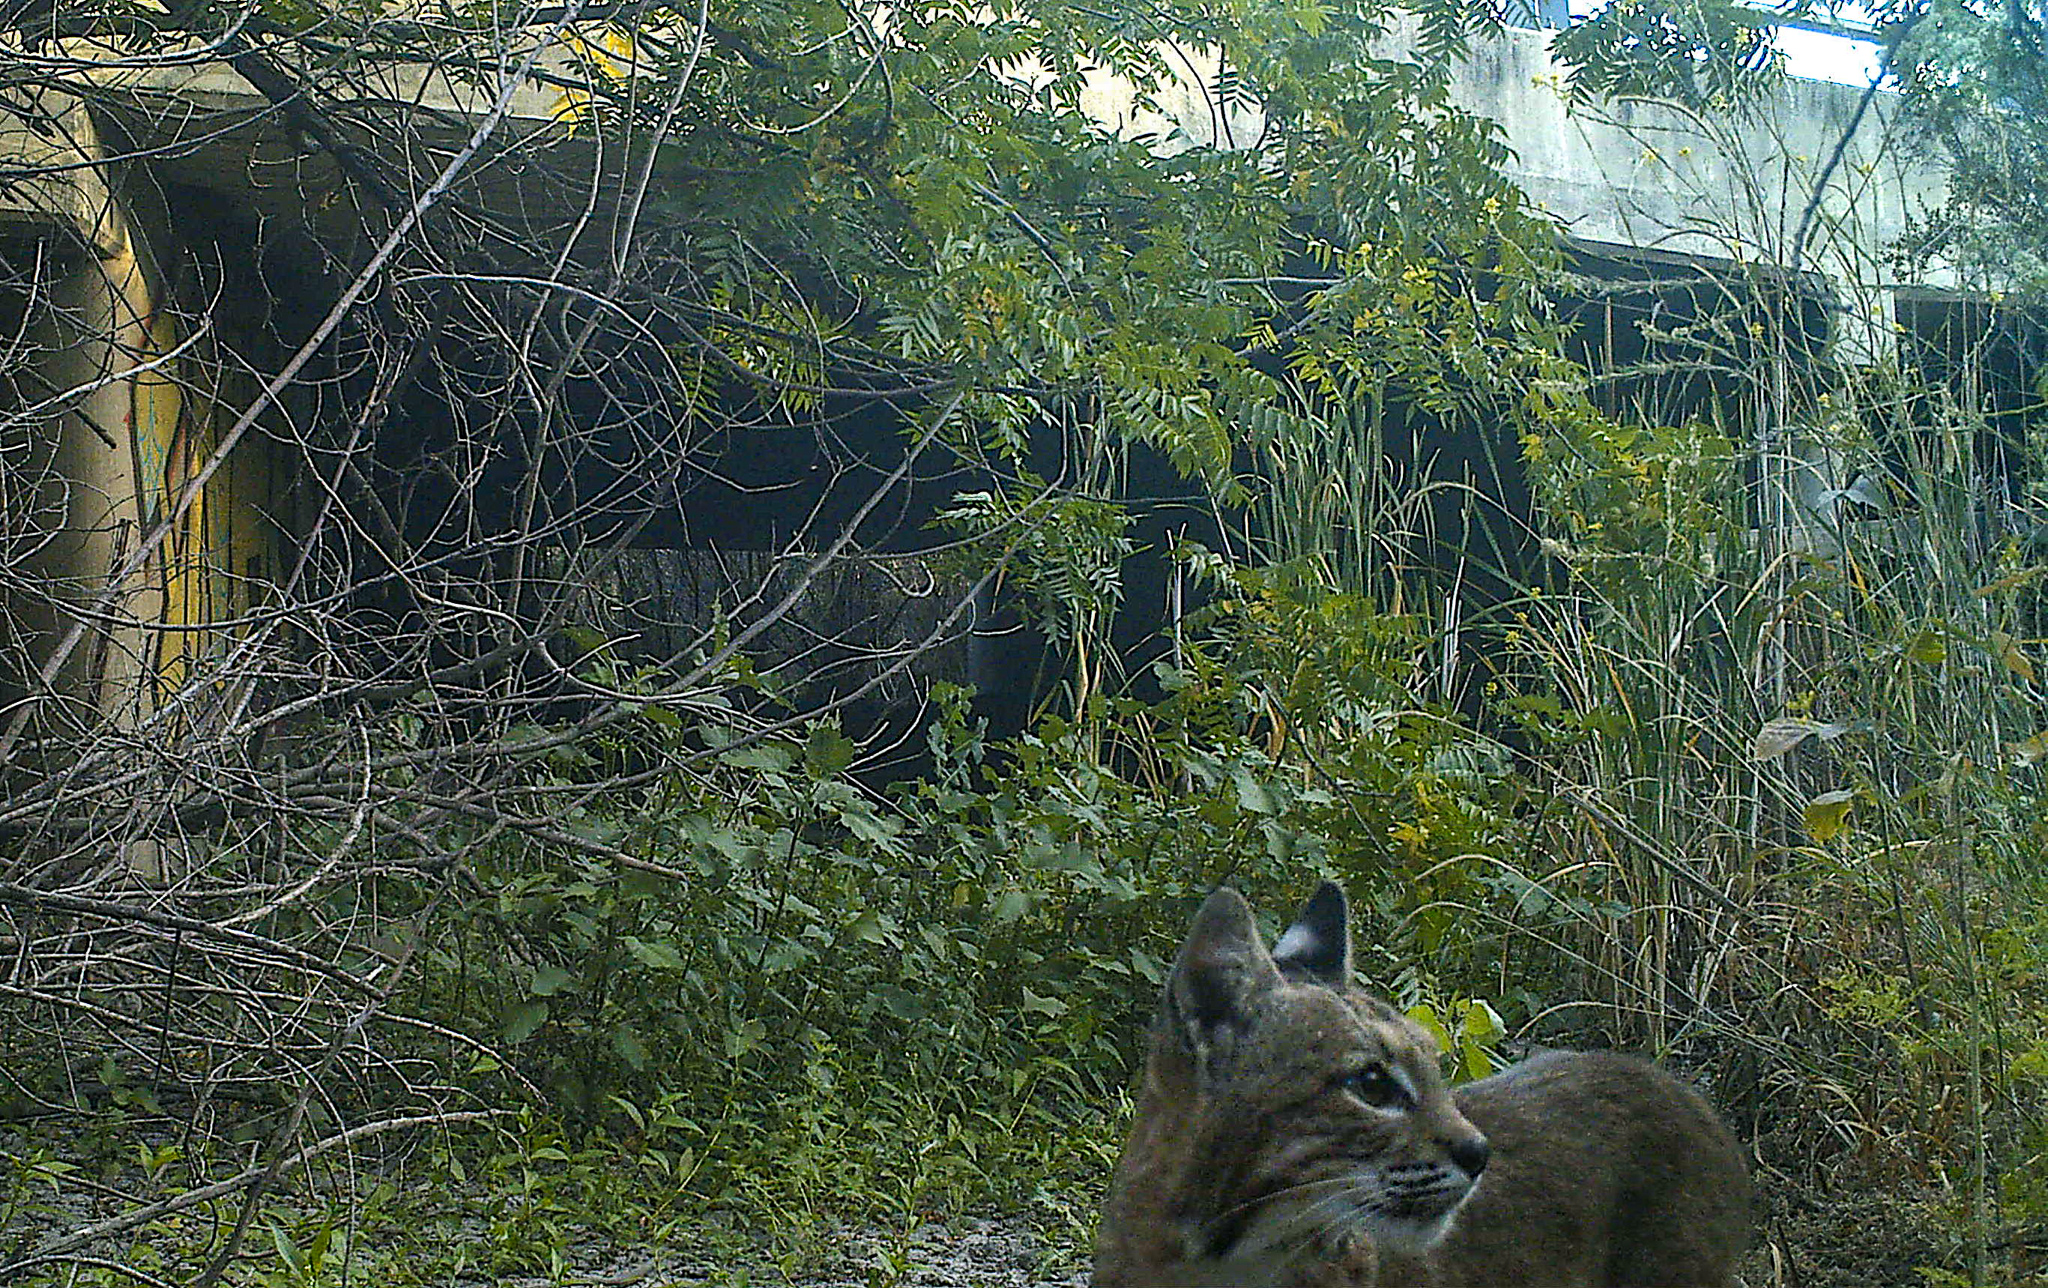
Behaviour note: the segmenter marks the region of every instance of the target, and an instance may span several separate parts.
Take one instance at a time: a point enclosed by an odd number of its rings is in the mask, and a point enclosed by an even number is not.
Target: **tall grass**
[[[1966,1209],[1971,1283],[1993,1272],[1990,1248],[2042,1214],[2035,1199],[1994,1183],[2041,1167],[2042,1052],[2048,1017],[2040,984],[2048,893],[2039,846],[2048,826],[2040,780],[2042,698],[2035,654],[2036,567],[2025,563],[2018,533],[2002,528],[1979,449],[1990,433],[1975,410],[1893,364],[1842,378],[1825,419],[1733,451],[1710,506],[1688,531],[1666,524],[1664,549],[1573,547],[1564,591],[1530,596],[1515,613],[1516,681],[1548,799],[1541,851],[1575,860],[1553,872],[1607,910],[1554,932],[1545,947],[1578,964],[1584,987],[1623,1032],[1661,1047],[1688,1029],[1704,1031],[1751,1085],[1737,1087],[1766,1129],[1811,1114],[1830,1152],[1930,1183]],[[1786,493],[1815,459],[1838,471],[1819,495],[1854,485],[1879,503],[1854,512]],[[1651,453],[1645,477],[1669,481],[1674,471]],[[1757,530],[1774,512],[1791,520],[1779,532]]]
[[[1456,890],[1454,911],[1494,945],[1493,977],[1456,983],[1526,1000],[1510,1012],[1528,1037],[1582,1039],[1593,1029],[1655,1051],[1683,1051],[1758,1140],[1770,1168],[1900,1186],[1948,1219],[1923,1224],[1930,1282],[2027,1282],[2026,1248],[2048,1222],[2048,762],[2042,612],[2048,565],[2035,547],[2048,458],[1987,414],[1988,355],[1980,349],[1935,372],[1892,332],[1870,231],[1848,206],[1818,205],[1820,240],[1771,243],[1761,211],[1731,214],[1730,244],[1764,245],[1763,258],[1691,283],[1700,307],[1684,327],[1647,325],[1641,364],[1584,371],[1562,358],[1533,384],[1519,421],[1462,428],[1520,456],[1538,501],[1527,519],[1543,557],[1516,567],[1510,551],[1451,543],[1431,494],[1460,490],[1470,510],[1513,511],[1483,478],[1446,480],[1389,459],[1409,425],[1385,390],[1258,430],[1268,550],[1436,636],[1421,653],[1467,671],[1457,682],[1414,676],[1415,692],[1468,697],[1466,715],[1516,753],[1526,835],[1520,849],[1471,857],[1492,875]],[[1520,591],[1458,604],[1462,588],[1498,576]],[[1831,317],[1835,334],[1818,343],[1815,316]]]

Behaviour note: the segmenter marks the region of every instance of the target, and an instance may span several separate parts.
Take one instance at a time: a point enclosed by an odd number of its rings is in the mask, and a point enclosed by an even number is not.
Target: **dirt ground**
[[[800,1254],[737,1256],[724,1247],[585,1248],[564,1279],[524,1278],[501,1280],[502,1288],[538,1288],[554,1284],[587,1288],[930,1288],[1088,1288],[1085,1272],[1045,1268],[1059,1262],[1020,1220],[968,1219],[902,1233],[853,1230],[824,1235]],[[1922,1268],[1950,1263],[1954,1240],[1929,1224],[1927,1209],[1876,1193],[1819,1198],[1803,1195],[1767,1210],[1741,1274],[1742,1288],[1928,1288]],[[449,1288],[483,1288],[462,1283]]]
[[[700,1239],[674,1239],[661,1246],[628,1246],[594,1242],[575,1249],[562,1279],[524,1278],[499,1280],[509,1288],[539,1288],[547,1284],[617,1288],[1087,1288],[1088,1278],[1075,1249],[1049,1247],[1023,1219],[966,1218],[904,1230],[824,1227],[800,1242],[746,1251],[748,1240],[735,1230],[706,1226]],[[1965,1264],[1959,1225],[1933,1198],[1850,1178],[1820,1189],[1811,1182],[1796,1184],[1767,1164],[1757,1172],[1758,1216],[1751,1253],[1742,1265],[1741,1288],[1927,1288],[1931,1284],[1969,1282],[1926,1275],[1929,1268],[1953,1272]],[[31,1229],[0,1231],[0,1251],[73,1230],[108,1214],[90,1195],[74,1191],[30,1216]],[[2045,1284],[2048,1280],[1994,1277],[1992,1283]],[[121,1251],[111,1242],[93,1252],[118,1259]],[[449,1284],[447,1288],[486,1288],[482,1281]],[[474,1234],[480,1243],[491,1235],[481,1226]]]
[[[765,1288],[866,1288],[895,1283],[907,1288],[1088,1288],[1086,1273],[1046,1271],[1047,1250],[1020,1220],[972,1219],[921,1228],[904,1237],[875,1232],[845,1232],[825,1242],[837,1245],[779,1265],[767,1260],[744,1266],[678,1251],[621,1255],[590,1266],[582,1282],[597,1288],[720,1288],[730,1285]],[[1741,1288],[1929,1288],[1924,1269],[1956,1264],[1956,1238],[1932,1216],[1932,1207],[1887,1192],[1850,1188],[1829,1195],[1771,1188],[1767,1175],[1759,1191],[1759,1224],[1740,1275]]]
[[[884,1284],[906,1288],[1087,1288],[1088,1276],[1045,1271],[1047,1250],[1022,1221],[966,1219],[944,1226],[930,1225],[902,1234],[879,1231],[843,1231],[801,1257],[767,1258],[740,1265],[728,1252],[710,1256],[681,1248],[598,1255],[573,1282],[596,1288],[836,1288],[873,1288]],[[518,1288],[540,1288],[547,1280],[516,1281]]]

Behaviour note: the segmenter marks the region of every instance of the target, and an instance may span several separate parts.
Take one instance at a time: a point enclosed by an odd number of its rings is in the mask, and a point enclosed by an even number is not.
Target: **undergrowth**
[[[1756,655],[1769,625],[1727,581],[1741,533],[1700,527],[1703,502],[1637,517],[1670,542],[1627,534],[1631,562],[1597,559],[1600,528],[1572,533],[1573,580],[1511,608],[1499,655],[1494,738],[1415,698],[1433,655],[1426,625],[1292,566],[1253,572],[1183,551],[1212,589],[1152,701],[1093,693],[1079,712],[994,744],[961,690],[937,690],[926,777],[886,787],[862,781],[854,742],[828,722],[776,740],[649,706],[627,730],[533,757],[527,784],[577,844],[501,835],[477,846],[444,900],[440,878],[396,864],[264,929],[284,941],[314,933],[294,915],[426,930],[389,1024],[308,1113],[325,1130],[379,1111],[391,1071],[456,1088],[492,1120],[381,1135],[282,1178],[245,1211],[240,1192],[163,1209],[27,1283],[192,1282],[244,1218],[251,1232],[220,1282],[277,1285],[572,1282],[662,1250],[727,1283],[774,1282],[857,1258],[872,1285],[904,1282],[920,1228],[975,1212],[1023,1218],[1041,1238],[1048,1277],[1079,1267],[1118,1143],[1143,1033],[1181,929],[1204,894],[1227,881],[1275,917],[1323,876],[1355,892],[1361,975],[1440,1033],[1458,1076],[1482,1075],[1514,1040],[1625,1044],[1682,1057],[1782,1180],[1887,1185],[1951,1239],[1923,1252],[1931,1283],[1967,1265],[2016,1285],[2040,1214],[2048,1040],[2036,683],[2029,657],[2032,565],[1876,565],[1844,532],[1838,552],[1803,563],[1810,647],[1825,658],[1779,706],[1753,670],[1645,663],[1649,645]],[[259,1161],[284,1105],[205,1102],[132,1075],[119,1052],[60,1062],[17,1026],[5,1034],[13,1084],[72,1112],[16,1128],[0,1166],[0,1223],[23,1255],[42,1231],[190,1196]],[[1612,468],[1712,491],[1695,436],[1631,441]],[[656,758],[701,768],[615,787]],[[1663,451],[1687,453],[1684,481],[1663,473]]]
[[[2048,904],[2036,588],[2040,571],[2016,544],[1969,550],[1927,538],[1941,492],[1922,471],[1923,512],[1772,555],[1752,548],[1735,449],[1705,428],[1631,436],[1583,408],[1530,453],[1596,476],[1552,478],[1561,583],[1504,607],[1484,733],[1417,697],[1441,654],[1426,622],[1292,564],[1254,572],[1185,548],[1186,569],[1209,587],[1151,701],[1090,689],[1079,710],[996,744],[960,689],[937,689],[925,777],[888,786],[862,780],[855,742],[828,721],[776,739],[649,702],[632,723],[582,743],[537,740],[524,787],[567,840],[483,833],[454,872],[389,864],[261,927],[279,942],[312,942],[332,923],[412,965],[384,1023],[307,1106],[309,1126],[330,1131],[386,1110],[398,1085],[447,1087],[489,1120],[388,1133],[281,1178],[251,1207],[205,1188],[262,1161],[285,1104],[213,1100],[136,1075],[124,1051],[58,1058],[20,1025],[5,1030],[6,1061],[28,1117],[0,1162],[0,1256],[25,1255],[40,1231],[151,1203],[171,1204],[27,1283],[194,1282],[241,1221],[252,1233],[219,1282],[294,1285],[570,1281],[663,1248],[734,1284],[811,1273],[853,1254],[875,1286],[905,1281],[920,1227],[974,1212],[1024,1217],[1044,1242],[1047,1275],[1078,1266],[1125,1123],[1125,1092],[1180,930],[1210,888],[1230,882],[1273,918],[1324,876],[1355,893],[1362,976],[1440,1033],[1458,1076],[1481,1075],[1513,1040],[1627,1045],[1673,1056],[1710,1086],[1775,1182],[1885,1186],[1931,1235],[1918,1255],[1928,1282],[2027,1282],[2026,1256],[2047,1211],[2042,1103],[2048,1084]],[[608,690],[649,680],[598,652],[585,660]],[[1782,592],[1797,618],[1760,606]]]
[[[378,1058],[523,1109],[486,1127],[400,1135],[267,1190],[231,1283],[397,1283],[571,1277],[600,1248],[718,1247],[708,1265],[816,1267],[850,1227],[879,1233],[880,1285],[918,1227],[973,1211],[1028,1218],[1055,1268],[1081,1256],[1121,1137],[1126,1088],[1181,928],[1210,888],[1229,881],[1269,909],[1287,908],[1321,875],[1360,892],[1363,969],[1444,1036],[1464,1071],[1485,1071],[1502,1016],[1460,987],[1500,946],[1447,911],[1490,892],[1517,830],[1499,757],[1452,720],[1407,698],[1421,643],[1412,625],[1284,571],[1219,573],[1218,593],[1156,702],[1094,696],[1077,719],[1049,718],[1012,743],[991,745],[964,691],[940,689],[926,778],[878,789],[852,775],[858,748],[829,723],[774,741],[650,708],[628,733],[534,758],[530,787],[550,802],[638,761],[698,754],[704,770],[588,796],[560,817],[588,846],[558,848],[510,838],[477,848],[453,899],[405,871],[338,890],[316,913],[402,927],[431,911],[413,974],[392,1008],[421,1022],[379,1034]],[[4,1190],[21,1225],[54,1194],[89,1203],[98,1186],[174,1199],[256,1159],[276,1106],[198,1111],[133,1091],[112,1055],[95,1071],[99,1145],[26,1134]],[[132,1269],[181,1281],[211,1256],[241,1212],[229,1199],[177,1210],[112,1240]],[[375,1076],[334,1094],[376,1105]]]

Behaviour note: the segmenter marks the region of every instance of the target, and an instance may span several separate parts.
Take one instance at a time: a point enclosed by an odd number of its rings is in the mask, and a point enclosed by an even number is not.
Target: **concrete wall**
[[[1822,273],[1833,279],[1842,302],[1859,306],[1835,335],[1851,360],[1887,350],[1890,344],[1889,274],[1880,260],[1885,246],[1905,231],[1907,219],[1945,196],[1945,174],[1900,135],[1894,95],[1880,91],[1858,115],[1865,93],[1847,86],[1786,77],[1758,112],[1699,116],[1662,104],[1634,101],[1573,105],[1568,102],[1564,68],[1550,57],[1551,31],[1512,30],[1481,46],[1455,77],[1453,96],[1462,106],[1498,121],[1515,156],[1508,173],[1569,235],[1581,241]],[[1811,205],[1810,230],[1803,248],[1791,244]]]

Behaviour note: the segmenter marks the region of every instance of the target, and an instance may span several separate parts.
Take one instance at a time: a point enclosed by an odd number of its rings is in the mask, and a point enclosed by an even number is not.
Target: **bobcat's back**
[[[1487,1288],[1498,1283],[1557,1288],[1728,1288],[1748,1237],[1750,1184],[1740,1148],[1699,1094],[1646,1061],[1608,1053],[1554,1052],[1456,1090],[1456,1105],[1489,1137],[1493,1155],[1487,1174],[1427,1258],[1436,1288]],[[1420,1274],[1413,1262],[1388,1254],[1384,1282],[1393,1286]]]

